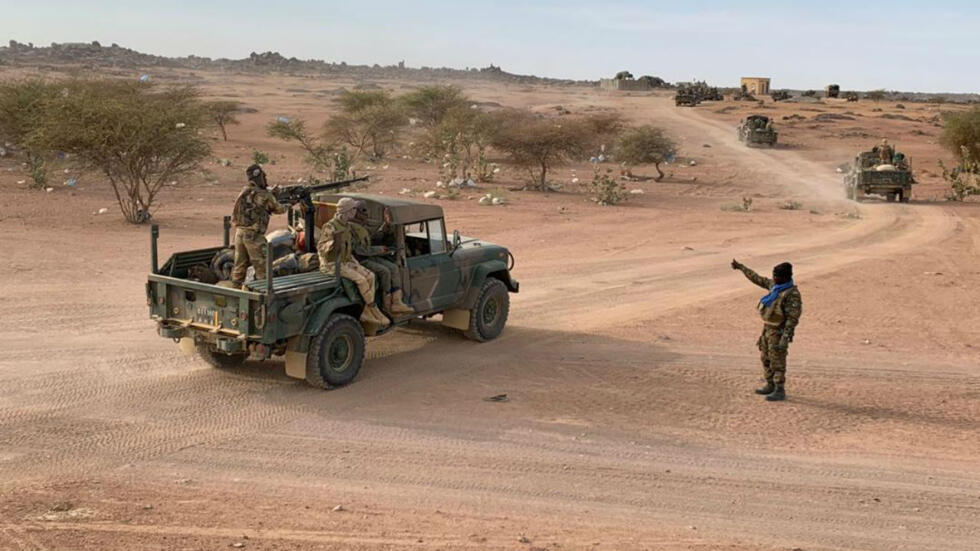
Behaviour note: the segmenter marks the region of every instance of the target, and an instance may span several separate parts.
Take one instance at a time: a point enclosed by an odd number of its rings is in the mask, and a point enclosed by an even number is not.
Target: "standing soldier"
[[[375,274],[360,264],[353,256],[356,239],[353,228],[353,220],[357,212],[357,201],[347,196],[338,201],[334,217],[324,224],[319,241],[316,244],[319,256],[319,267],[322,273],[334,274],[335,264],[339,257],[341,277],[348,279],[355,283],[365,303],[361,316],[361,321],[382,326],[388,325],[388,320],[375,305]]]
[[[792,278],[792,265],[787,262],[773,267],[773,279],[765,278],[733,259],[731,264],[732,269],[739,270],[753,283],[770,292],[760,299],[758,306],[764,325],[763,331],[757,343],[760,350],[766,383],[764,387],[755,390],[756,394],[765,395],[766,401],[779,401],[785,399],[785,382],[786,362],[789,344],[792,340],[802,312],[802,300],[801,295]]]
[[[254,267],[256,280],[266,279],[266,260],[268,253],[268,245],[265,235],[271,214],[278,214],[286,211],[286,207],[279,204],[274,194],[267,189],[266,175],[261,166],[254,164],[246,170],[248,182],[235,201],[232,217],[232,221],[236,227],[234,247],[234,264],[232,272],[232,283],[237,287],[241,287],[245,280],[247,269],[250,264]]]
[[[396,316],[402,316],[414,314],[414,309],[403,302],[403,293],[399,285],[400,278],[398,266],[386,257],[395,251],[384,245],[374,246],[371,241],[375,235],[384,236],[388,229],[391,221],[391,214],[388,208],[384,208],[382,225],[376,227],[372,227],[367,217],[367,208],[363,201],[357,200],[357,213],[354,220],[351,224],[355,240],[355,251],[358,256],[362,257],[361,264],[376,274],[378,286],[382,294],[382,306],[389,315]]]
[[[887,139],[883,138],[880,144],[877,149],[879,157],[880,164],[892,164],[894,152],[894,150],[889,144]]]

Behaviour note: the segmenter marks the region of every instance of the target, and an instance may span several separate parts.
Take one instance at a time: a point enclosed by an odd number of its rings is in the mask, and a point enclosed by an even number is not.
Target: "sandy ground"
[[[522,293],[513,296],[510,324],[499,340],[479,345],[433,323],[420,323],[369,343],[369,358],[354,385],[324,393],[285,376],[280,362],[250,363],[237,370],[214,370],[157,336],[144,308],[143,284],[148,267],[148,229],[122,223],[105,183],[84,175],[75,191],[56,183],[52,193],[26,191],[23,168],[7,158],[0,169],[0,549],[469,549],[927,550],[978,549],[980,534],[980,373],[977,369],[980,227],[979,205],[929,201],[944,194],[938,181],[935,106],[861,103],[783,104],[762,110],[778,121],[784,147],[751,150],[735,142],[733,124],[756,108],[731,102],[677,109],[667,95],[620,95],[590,90],[485,84],[466,89],[477,100],[547,111],[560,104],[575,113],[614,108],[636,122],[664,125],[679,140],[683,157],[665,182],[630,184],[646,192],[620,207],[597,207],[573,190],[571,177],[589,178],[589,166],[562,167],[553,176],[570,191],[546,194],[506,192],[521,176],[506,168],[493,186],[511,199],[507,207],[478,207],[475,200],[442,201],[450,228],[507,245],[515,252]],[[164,192],[157,213],[163,253],[215,244],[254,147],[274,154],[273,181],[293,180],[305,174],[297,148],[265,138],[261,127],[276,114],[302,115],[317,124],[328,116],[330,91],[353,83],[296,78],[198,74],[195,79],[209,96],[236,98],[258,111],[230,129],[231,141],[214,143],[216,157],[233,159],[233,167],[207,165],[219,183],[181,182]],[[788,402],[771,405],[750,392],[759,381],[757,289],[727,266],[733,256],[763,272],[783,259],[795,263],[806,310],[790,355]],[[922,180],[911,204],[845,203],[835,168],[884,135],[910,154]],[[375,192],[434,189],[436,167],[402,158],[371,170]],[[815,114],[853,112],[853,120],[782,122],[782,116]],[[752,197],[750,213],[721,209]],[[488,403],[483,397],[507,392],[509,403]],[[797,211],[778,208],[788,199],[803,203]],[[399,91],[412,83],[382,83]],[[897,112],[913,120],[881,118]]]

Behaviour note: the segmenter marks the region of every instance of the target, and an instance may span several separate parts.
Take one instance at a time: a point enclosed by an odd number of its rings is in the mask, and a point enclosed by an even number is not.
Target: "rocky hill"
[[[139,52],[114,43],[105,47],[96,41],[89,43],[54,43],[45,47],[10,40],[7,47],[0,47],[0,65],[16,66],[77,65],[94,68],[150,69],[156,67],[237,72],[279,72],[293,74],[317,74],[371,78],[395,78],[425,80],[442,79],[477,79],[529,84],[580,85],[589,86],[596,85],[595,81],[579,81],[513,74],[493,65],[483,68],[462,69],[422,67],[418,68],[407,67],[403,61],[395,65],[351,65],[344,62],[332,62],[316,59],[301,60],[295,57],[285,57],[277,52],[251,53],[247,58],[239,59],[212,58],[193,56],[171,58]]]

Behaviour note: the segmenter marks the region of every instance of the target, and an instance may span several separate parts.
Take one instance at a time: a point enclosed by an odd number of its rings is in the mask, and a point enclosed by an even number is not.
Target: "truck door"
[[[406,301],[418,311],[422,312],[442,309],[451,304],[459,282],[459,275],[454,269],[454,263],[449,254],[443,219],[439,218],[405,225],[406,262],[408,270],[409,288],[406,294]]]

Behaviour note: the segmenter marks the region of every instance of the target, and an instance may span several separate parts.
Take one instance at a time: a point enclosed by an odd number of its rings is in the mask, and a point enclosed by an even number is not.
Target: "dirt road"
[[[665,99],[585,95],[575,101],[619,109],[667,126],[718,180],[658,185],[628,206],[601,209],[568,196],[523,196],[491,214],[470,202],[444,203],[450,224],[514,248],[523,292],[513,297],[511,322],[500,340],[478,346],[435,324],[422,323],[369,343],[370,358],[354,385],[325,393],[283,376],[281,364],[252,363],[231,372],[211,369],[156,336],[143,308],[146,230],[91,216],[104,197],[76,197],[41,208],[29,193],[8,191],[0,223],[0,346],[0,549],[216,549],[240,543],[248,549],[975,549],[980,541],[980,375],[976,368],[978,210],[965,206],[869,204],[859,207],[836,201],[838,184],[831,166],[806,159],[798,151],[744,149],[727,124],[695,110],[675,108]],[[791,355],[789,402],[767,405],[750,392],[758,377],[754,304],[760,292],[727,267],[733,256],[761,270],[787,258],[796,265],[806,313]],[[234,186],[175,192],[163,218],[165,248],[210,243]],[[764,206],[754,213],[723,213],[708,197],[723,193],[722,177]],[[789,197],[804,199],[809,210],[784,211],[764,205]],[[507,392],[510,402],[489,403],[483,397]]]

